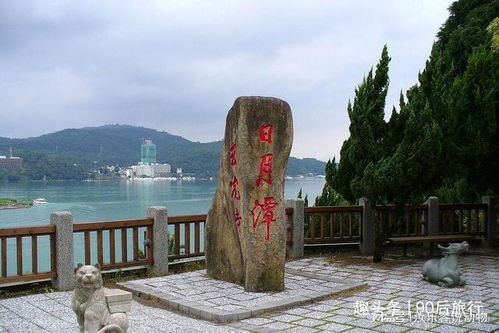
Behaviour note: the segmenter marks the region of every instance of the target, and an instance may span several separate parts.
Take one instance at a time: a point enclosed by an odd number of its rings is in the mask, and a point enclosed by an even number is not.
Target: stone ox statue
[[[422,273],[425,280],[439,285],[445,287],[451,287],[464,285],[466,283],[465,279],[461,276],[457,263],[457,256],[462,253],[468,250],[469,244],[465,241],[461,243],[453,243],[446,247],[439,245],[438,246],[444,255],[444,257],[439,259],[433,259],[426,261],[423,266]]]
[[[119,290],[104,290],[102,278],[99,265],[84,265],[80,263],[76,269],[74,278],[75,286],[72,302],[72,309],[76,313],[77,319],[81,333],[126,333],[128,326],[128,320],[126,312],[130,308],[131,298],[130,293]],[[118,305],[113,299],[118,301]],[[109,291],[111,295],[107,295]]]

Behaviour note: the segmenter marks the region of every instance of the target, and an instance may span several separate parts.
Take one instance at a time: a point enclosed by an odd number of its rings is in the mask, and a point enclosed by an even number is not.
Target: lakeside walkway
[[[499,257],[469,255],[460,258],[460,266],[468,283],[464,288],[445,289],[428,283],[422,280],[420,270],[424,260],[409,260],[405,263],[392,267],[365,265],[347,265],[331,262],[325,258],[308,258],[286,263],[286,268],[348,280],[360,280],[368,283],[369,287],[362,291],[328,299],[315,303],[282,311],[264,314],[260,316],[228,324],[218,325],[207,321],[199,320],[160,308],[152,307],[133,301],[129,332],[246,332],[250,331],[269,332],[420,332],[424,331],[437,332],[488,332],[499,329]],[[79,332],[75,316],[70,308],[71,292],[55,292],[0,300],[0,332]],[[457,322],[440,323],[436,322],[445,315],[449,320],[458,318]],[[475,314],[481,312],[483,316],[467,317],[470,310]],[[373,313],[379,319],[392,322],[372,321]],[[411,311],[407,311],[407,304],[412,304]],[[436,314],[438,304],[441,313]],[[484,319],[488,322],[477,322]]]

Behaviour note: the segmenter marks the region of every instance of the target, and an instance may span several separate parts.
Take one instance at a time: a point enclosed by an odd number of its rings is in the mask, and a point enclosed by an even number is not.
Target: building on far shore
[[[133,165],[126,169],[123,175],[128,178],[146,178],[165,177],[169,177],[171,173],[171,165],[167,164],[163,164],[157,163],[156,154],[156,145],[151,141],[153,140],[144,139],[141,148],[140,161],[137,165]]]
[[[150,140],[145,139],[142,145],[141,146],[141,163],[147,165],[151,165],[156,163],[156,145]]]
[[[131,168],[133,171],[133,176],[140,177],[165,177],[169,176],[172,167],[168,164],[157,164],[159,163],[151,164],[142,164],[142,162],[137,165],[132,166]]]
[[[13,156],[12,147],[10,149],[10,157],[4,156],[0,156],[0,169],[19,170],[23,169],[22,168],[22,159],[19,157],[15,157]]]

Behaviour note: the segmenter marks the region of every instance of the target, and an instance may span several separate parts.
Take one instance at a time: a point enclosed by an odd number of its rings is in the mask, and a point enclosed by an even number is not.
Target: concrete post
[[[304,201],[301,199],[289,199],[285,201],[285,208],[293,208],[293,213],[291,217],[292,237],[292,244],[287,246],[287,256],[290,258],[298,258],[303,257],[304,253]]]
[[[371,208],[369,200],[366,198],[360,198],[359,201],[359,205],[363,206],[362,231],[362,239],[359,246],[360,253],[371,255],[374,251],[375,231],[375,217],[373,209]]]
[[[73,220],[70,212],[53,212],[50,217],[50,224],[55,226],[56,230],[55,238],[56,258],[56,269],[57,277],[52,279],[52,284],[59,290],[71,290],[74,286],[73,278],[74,274],[74,268],[73,235]]]
[[[429,197],[425,203],[426,204],[428,205],[428,213],[427,236],[431,236],[438,235],[439,231],[439,201],[438,197],[432,196],[430,197]]]
[[[486,239],[486,246],[491,247],[495,247],[497,244],[498,221],[497,223],[498,214],[499,198],[490,196],[484,196],[482,199],[482,203],[488,204],[487,211],[487,215],[486,228],[487,232]]]
[[[147,209],[147,216],[154,219],[153,230],[153,237],[152,241],[153,253],[153,263],[152,270],[160,274],[164,274],[168,272],[168,231],[167,224],[168,218],[167,211],[166,207],[158,206],[152,206]]]

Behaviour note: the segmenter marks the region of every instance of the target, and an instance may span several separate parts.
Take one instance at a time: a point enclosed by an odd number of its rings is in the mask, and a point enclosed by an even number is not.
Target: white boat
[[[47,202],[45,198],[38,198],[33,200],[33,204],[46,204]]]

